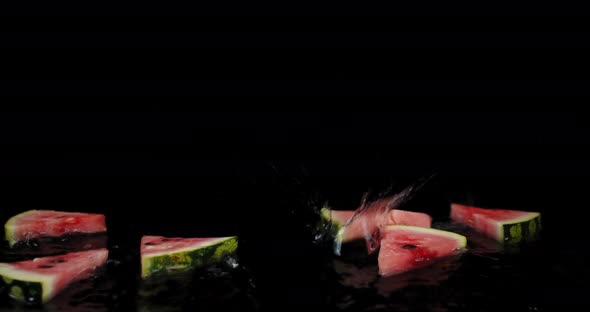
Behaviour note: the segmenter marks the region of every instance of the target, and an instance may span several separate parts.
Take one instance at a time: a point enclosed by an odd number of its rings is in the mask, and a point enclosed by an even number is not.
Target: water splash
[[[380,244],[379,230],[381,226],[387,223],[388,219],[388,212],[401,206],[412,199],[416,194],[420,190],[436,176],[432,175],[415,182],[401,191],[393,195],[386,195],[391,193],[391,188],[379,194],[376,200],[369,200],[370,193],[365,193],[361,200],[360,206],[352,217],[338,232],[335,238],[334,248],[334,252],[337,256],[341,254],[342,242],[346,241],[350,238],[364,238],[366,242],[369,254],[378,249]]]

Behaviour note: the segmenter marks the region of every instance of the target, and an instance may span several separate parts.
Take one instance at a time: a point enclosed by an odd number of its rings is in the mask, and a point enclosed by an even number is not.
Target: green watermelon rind
[[[0,284],[5,284],[5,287],[12,298],[18,301],[30,303],[45,303],[53,298],[64,288],[75,282],[87,277],[87,273],[95,270],[99,267],[103,266],[108,258],[108,251],[105,247],[100,249],[69,253],[62,255],[37,258],[21,262],[9,263],[0,263]],[[39,265],[53,264],[58,258],[63,261],[56,262],[68,267],[61,270],[51,270],[39,272],[26,268],[19,267],[25,262]],[[71,270],[67,263],[72,256],[79,262],[90,261],[82,266],[77,265]],[[66,281],[62,280],[64,274],[67,276]],[[52,267],[43,267],[43,269],[48,269]],[[82,256],[86,257],[80,260]]]
[[[505,245],[516,245],[526,241],[533,241],[539,238],[542,228],[541,213],[537,212],[521,211],[517,211],[525,214],[519,217],[502,220],[490,220],[495,223],[496,228],[495,233],[483,232],[488,236]],[[472,214],[477,217],[489,219],[488,214],[476,212],[482,208],[468,206],[457,204],[451,204],[451,210],[452,212],[455,206],[461,209],[465,209],[469,210],[476,209]],[[479,231],[484,231],[463,221],[458,221],[474,228]],[[501,209],[493,209],[496,210],[503,210]]]
[[[395,229],[404,229],[416,233],[421,233],[430,235],[434,235],[445,236],[456,240],[458,244],[457,245],[457,249],[465,249],[467,245],[467,239],[465,236],[452,232],[438,229],[421,227],[404,225],[386,225],[382,230]]]
[[[13,234],[16,221],[21,217],[32,212],[39,211],[37,210],[29,210],[16,215],[15,215],[8,220],[5,224],[5,238],[8,242],[10,247],[12,247],[19,241],[15,239]]]
[[[329,229],[332,236],[336,238],[340,235],[341,236],[340,230],[344,227],[345,224],[336,220],[332,217],[332,210],[329,208],[325,207],[321,209],[322,222],[325,224],[329,225]]]
[[[12,267],[10,264],[0,263],[0,276],[7,287],[9,294],[13,299],[24,302],[26,299],[22,294],[32,289],[41,290],[41,296],[34,299],[36,300],[40,299],[44,303],[50,300],[55,294],[54,288],[55,280],[54,276],[35,273]]]
[[[517,244],[523,241],[530,241],[537,238],[542,227],[541,222],[541,214],[537,212],[529,212],[528,215],[501,222],[498,222],[498,234],[496,238],[499,242],[504,242],[508,244]]]
[[[345,225],[345,224],[336,220],[332,218],[332,210],[329,208],[325,207],[321,209],[321,214],[324,221],[329,222],[338,227],[341,227]]]
[[[232,254],[237,250],[238,244],[238,239],[236,235],[229,237],[224,237],[205,243],[200,243],[193,246],[186,247],[172,252],[167,251],[148,255],[142,255],[141,264],[141,275],[144,279],[156,273],[163,273],[184,271],[188,271],[192,269],[209,265],[221,261],[224,256]]]
[[[332,209],[328,208],[329,207],[325,207],[320,210],[322,218],[322,222],[325,228],[329,229],[329,235],[333,238],[336,245],[338,246],[342,244],[344,240],[345,228],[346,223],[338,221],[332,217]]]

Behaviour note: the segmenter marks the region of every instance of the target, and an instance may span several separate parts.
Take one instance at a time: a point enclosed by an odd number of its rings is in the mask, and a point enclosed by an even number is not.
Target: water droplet
[[[531,311],[539,311],[539,308],[538,307],[534,305],[530,305],[529,307],[528,305],[528,310]]]
[[[111,265],[115,265],[116,266],[120,264],[121,262],[117,260],[113,259],[108,259],[106,263]]]
[[[238,261],[233,257],[227,257],[225,262],[232,268],[236,269],[239,265]]]

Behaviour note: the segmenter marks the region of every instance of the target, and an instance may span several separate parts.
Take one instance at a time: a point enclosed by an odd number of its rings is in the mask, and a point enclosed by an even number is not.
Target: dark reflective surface
[[[51,311],[167,311],[192,310],[215,311],[381,311],[543,311],[576,309],[586,303],[590,277],[586,215],[590,173],[587,122],[578,115],[518,113],[381,113],[255,113],[223,112],[211,114],[99,114],[95,116],[76,114],[2,116],[5,133],[11,133],[0,159],[0,224],[16,213],[33,208],[106,213],[110,262],[100,276],[69,288],[40,310]],[[434,172],[436,177],[401,208],[432,214],[435,226],[467,235],[469,251],[458,258],[449,259],[421,270],[386,279],[376,276],[376,257],[367,257],[360,251],[334,258],[330,244],[317,244],[313,234],[318,220],[317,209],[327,201],[334,209],[356,209],[365,191],[375,194],[391,186],[393,193]],[[160,280],[148,287],[139,278],[139,242],[142,235],[201,237],[239,235],[239,270],[216,275],[198,274],[172,281]],[[538,211],[543,214],[543,233],[540,241],[508,250],[462,226],[448,223],[449,201],[498,208]],[[2,296],[0,311],[36,310],[40,308],[19,306]],[[3,245],[1,255],[5,259],[16,259]]]
[[[9,248],[7,242],[3,240],[0,252],[0,262],[13,262],[25,260],[29,260],[35,257],[42,256],[46,256],[94,249],[107,248],[108,236],[105,232],[98,234],[76,235],[69,235],[61,237],[41,237],[33,240],[20,242]]]

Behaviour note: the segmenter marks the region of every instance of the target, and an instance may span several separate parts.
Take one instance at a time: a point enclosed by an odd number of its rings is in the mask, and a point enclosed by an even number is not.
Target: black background
[[[572,6],[560,8],[537,3],[503,8],[491,6],[401,5],[382,9],[364,5],[318,5],[311,10],[283,5],[156,6],[84,7],[37,6],[25,8],[1,19],[4,56],[0,89],[3,111],[0,115],[0,219],[26,209],[41,208],[105,212],[113,243],[132,253],[141,235],[224,235],[237,232],[250,256],[246,261],[260,273],[258,280],[266,301],[282,306],[283,302],[299,303],[300,289],[286,294],[283,288],[273,289],[278,271],[289,282],[313,289],[305,272],[315,268],[309,242],[310,209],[326,201],[338,209],[354,209],[365,191],[377,192],[391,186],[396,191],[425,176],[436,175],[408,206],[429,213],[440,221],[448,215],[448,201],[543,212],[546,238],[559,250],[547,250],[547,267],[559,263],[566,268],[559,280],[565,288],[544,288],[544,293],[558,292],[547,306],[559,306],[561,298],[580,299],[588,273],[581,268],[588,258],[585,247],[589,128],[583,108],[567,111],[567,106],[587,103],[587,33],[583,10]],[[322,300],[320,291],[306,303]]]
[[[378,192],[390,186],[399,190],[421,178],[435,174],[433,178],[404,208],[428,212],[438,221],[446,221],[449,200],[485,206],[543,212],[545,247],[531,263],[531,271],[546,271],[548,277],[539,281],[528,292],[545,311],[564,304],[575,307],[583,296],[588,271],[583,267],[588,258],[585,250],[587,179],[589,173],[585,116],[576,112],[502,111],[475,112],[455,111],[387,112],[377,108],[371,111],[334,110],[327,112],[300,111],[282,112],[170,112],[156,105],[141,112],[57,113],[2,113],[2,218],[32,208],[106,212],[113,258],[128,259],[123,287],[134,287],[137,278],[138,240],[144,234],[190,236],[240,235],[243,264],[252,270],[257,287],[257,299],[263,309],[275,309],[285,304],[300,308],[323,305],[330,293],[315,281],[321,272],[321,257],[313,247],[308,226],[318,220],[312,211],[327,200],[332,206],[342,209],[356,209],[364,192]],[[521,307],[508,304],[520,296],[496,302],[498,308]]]

